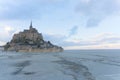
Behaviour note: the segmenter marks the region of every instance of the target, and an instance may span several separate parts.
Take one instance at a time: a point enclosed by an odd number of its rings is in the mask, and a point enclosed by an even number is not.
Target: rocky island
[[[34,27],[33,29],[32,23],[31,21],[30,28],[27,30],[22,31],[24,32],[19,32],[18,34],[14,34],[14,35],[11,41],[6,43],[5,47],[4,45],[4,49],[5,51],[9,51],[24,52],[59,52],[63,51],[63,48],[52,44],[50,41],[45,41],[43,38],[42,34],[38,32]]]

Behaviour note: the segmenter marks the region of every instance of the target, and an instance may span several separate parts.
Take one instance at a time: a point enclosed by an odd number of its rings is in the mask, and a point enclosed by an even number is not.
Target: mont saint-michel
[[[36,30],[38,29],[33,28],[32,23],[32,21],[28,30],[24,30],[23,32],[19,32],[18,34],[14,34],[14,35],[11,41],[6,43],[5,47],[4,45],[4,49],[5,51],[9,51],[24,52],[59,52],[63,51],[63,48],[52,44],[50,41],[45,41],[43,38],[42,33],[40,33]]]

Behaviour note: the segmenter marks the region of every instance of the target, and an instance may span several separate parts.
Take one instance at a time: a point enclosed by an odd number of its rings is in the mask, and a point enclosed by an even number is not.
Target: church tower
[[[30,29],[34,28],[33,27],[32,24],[32,20],[30,24]]]

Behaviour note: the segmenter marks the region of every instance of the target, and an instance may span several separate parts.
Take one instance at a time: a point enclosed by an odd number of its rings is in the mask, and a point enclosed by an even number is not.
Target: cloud
[[[5,27],[1,27],[0,33],[1,37],[0,35],[0,41],[2,42],[6,42],[11,39],[11,35],[12,37],[13,35],[16,31],[13,27],[9,26],[3,26]]]
[[[55,44],[62,45],[63,45],[64,41],[64,39],[68,38],[67,37],[63,35],[59,35],[47,34],[43,34],[44,38],[44,40],[48,41],[46,40],[48,40]]]
[[[93,39],[97,40],[95,41],[102,44],[105,43],[120,43],[120,36],[114,35],[116,34],[108,33],[104,33],[100,34],[94,37]]]
[[[2,20],[6,19],[4,20],[8,19],[6,20],[13,19],[23,19],[21,20],[30,19],[40,19],[42,15],[43,14],[47,13],[46,14],[51,12],[51,10],[56,10],[56,7],[60,5],[62,5],[60,4],[64,1],[62,0],[33,0],[35,1],[31,0],[10,0],[12,1],[6,0],[2,0],[4,1],[0,1],[0,13],[1,11],[0,15],[0,19]]]
[[[89,27],[97,26],[100,22],[108,16],[119,12],[120,10],[120,3],[119,5],[117,1],[119,0],[84,0],[86,1],[80,0],[80,2],[75,9],[77,13],[78,11],[79,13],[84,15],[86,18],[86,26]]]
[[[99,34],[86,40],[82,39],[71,39],[73,40],[68,39],[64,41],[64,47],[67,49],[73,49],[71,48],[76,49],[74,48],[79,49],[77,48],[82,49],[95,49],[102,48],[100,49],[105,48],[120,48],[120,36],[116,36],[115,34],[111,33],[101,33],[103,34]]]
[[[78,49],[120,49],[120,43],[118,44],[119,43],[115,44],[104,44],[98,45],[94,45],[90,46],[92,45],[80,46],[70,46],[64,47],[64,49],[69,50],[73,49],[71,50]]]
[[[120,47],[120,37],[112,33],[101,33],[103,34],[99,34],[86,40],[84,39],[72,39],[66,36],[62,35],[56,35],[46,34],[42,34],[44,35],[44,39],[46,40],[50,40],[51,42],[56,44],[57,45],[63,46],[65,49],[119,49]]]
[[[78,26],[75,26],[71,28],[68,36],[69,37],[73,36],[73,35],[77,34],[78,28]]]
[[[80,1],[84,3],[88,3],[92,0],[82,0]]]
[[[6,44],[6,42],[0,41],[0,46],[2,46]]]
[[[43,34],[45,40],[48,40],[56,44],[63,46],[68,46],[74,44],[75,44],[75,41],[77,44],[77,40],[73,39],[76,34],[77,34],[78,30],[78,26],[74,26],[68,31],[68,35],[64,35],[56,34],[57,35],[51,34]],[[69,45],[69,40],[71,43]],[[72,39],[72,43],[71,41]],[[74,40],[74,41],[73,42],[73,40]],[[78,39],[78,41],[79,41],[79,40]]]
[[[70,31],[71,33],[71,37],[66,36],[62,35],[45,34],[43,34],[45,40],[47,40],[51,41],[51,42],[56,44],[57,45],[63,46],[65,49],[111,49],[109,48],[113,49],[111,48],[115,49],[120,48],[120,36],[112,33],[104,33],[98,34],[92,37],[85,39],[75,38],[75,36],[72,37],[72,35],[77,33],[76,32],[77,28],[73,27]],[[73,34],[72,33],[71,31],[73,31]]]

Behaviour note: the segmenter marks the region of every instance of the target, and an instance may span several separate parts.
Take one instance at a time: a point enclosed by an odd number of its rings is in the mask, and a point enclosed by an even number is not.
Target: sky
[[[50,41],[56,45],[60,45],[61,46],[65,49],[120,49],[120,0],[0,0],[0,45],[4,45],[4,44],[12,39],[13,34],[14,34],[29,28],[31,19],[33,23],[33,27],[37,29],[39,32],[43,34],[44,38],[46,41]]]

